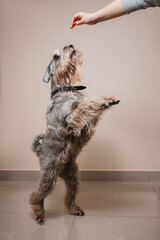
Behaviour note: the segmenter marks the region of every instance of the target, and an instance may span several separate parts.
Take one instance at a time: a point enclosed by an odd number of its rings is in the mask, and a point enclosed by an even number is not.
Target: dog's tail
[[[42,154],[42,148],[43,150],[42,145],[40,142],[40,140],[42,140],[44,138],[45,134],[38,134],[40,135],[36,135],[33,140],[31,146],[32,151],[35,152],[36,155],[38,156]]]

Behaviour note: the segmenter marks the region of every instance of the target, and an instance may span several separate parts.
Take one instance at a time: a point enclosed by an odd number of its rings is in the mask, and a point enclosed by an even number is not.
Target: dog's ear
[[[53,78],[54,73],[54,69],[55,63],[60,57],[60,52],[59,50],[55,50],[53,53],[53,55],[52,59],[47,68],[47,69],[43,78],[43,82],[44,82],[48,83],[50,80],[52,76]]]
[[[44,76],[43,78],[43,82],[48,83],[50,81],[51,75],[52,74],[51,71],[51,66],[53,62],[53,59],[48,66]]]

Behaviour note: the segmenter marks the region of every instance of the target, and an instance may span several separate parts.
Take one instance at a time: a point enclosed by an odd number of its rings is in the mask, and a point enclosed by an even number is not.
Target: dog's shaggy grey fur
[[[61,91],[63,92],[57,92],[51,99],[48,105],[46,117],[47,123],[47,128],[45,134],[40,134],[34,138],[32,145],[32,149],[39,158],[41,170],[40,178],[39,189],[31,194],[30,203],[37,218],[38,223],[42,224],[44,220],[44,199],[50,194],[54,187],[58,176],[60,176],[65,182],[67,192],[65,198],[65,204],[70,214],[83,216],[84,212],[76,203],[76,195],[78,191],[78,167],[76,161],[76,159],[82,148],[90,139],[94,133],[95,127],[104,111],[113,105],[120,102],[112,98],[103,97],[97,101],[91,100],[79,91],[69,92]],[[45,77],[47,78],[46,83],[51,79],[51,89],[52,91],[60,87],[73,84],[81,77],[80,71],[82,62],[82,54],[71,45],[64,48],[62,54],[55,53],[51,62],[47,69]]]

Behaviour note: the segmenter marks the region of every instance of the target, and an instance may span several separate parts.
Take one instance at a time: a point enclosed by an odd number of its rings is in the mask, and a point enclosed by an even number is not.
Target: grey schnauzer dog
[[[95,132],[95,128],[104,111],[110,108],[111,106],[119,103],[119,101],[111,97],[102,97],[98,100],[92,100],[81,92],[85,87],[81,86],[73,86],[76,82],[81,80],[81,76],[82,54],[72,45],[64,47],[62,53],[58,51],[55,52],[45,74],[43,81],[48,83],[51,79],[51,99],[48,105],[46,116],[47,125],[45,134],[38,134],[33,140],[32,145],[32,149],[39,158],[41,171],[40,174],[39,190],[33,192],[30,197],[30,202],[38,223],[41,224],[44,222],[44,217],[45,213],[44,208],[44,200],[52,191],[55,185],[58,176],[64,180],[66,187],[65,205],[71,215],[83,216],[84,212],[76,203],[76,195],[78,191],[79,184],[78,175],[78,167],[76,161],[76,159],[82,148],[91,138]]]

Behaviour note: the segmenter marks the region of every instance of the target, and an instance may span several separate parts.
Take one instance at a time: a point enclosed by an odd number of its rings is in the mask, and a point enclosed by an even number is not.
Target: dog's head
[[[51,80],[51,89],[53,90],[57,87],[62,87],[71,85],[75,83],[76,82],[81,80],[81,66],[83,61],[82,59],[82,55],[73,45],[69,45],[69,46],[64,47],[62,53],[60,53],[59,49],[54,51],[52,59],[49,65],[48,66],[44,76],[43,81],[47,83]]]

